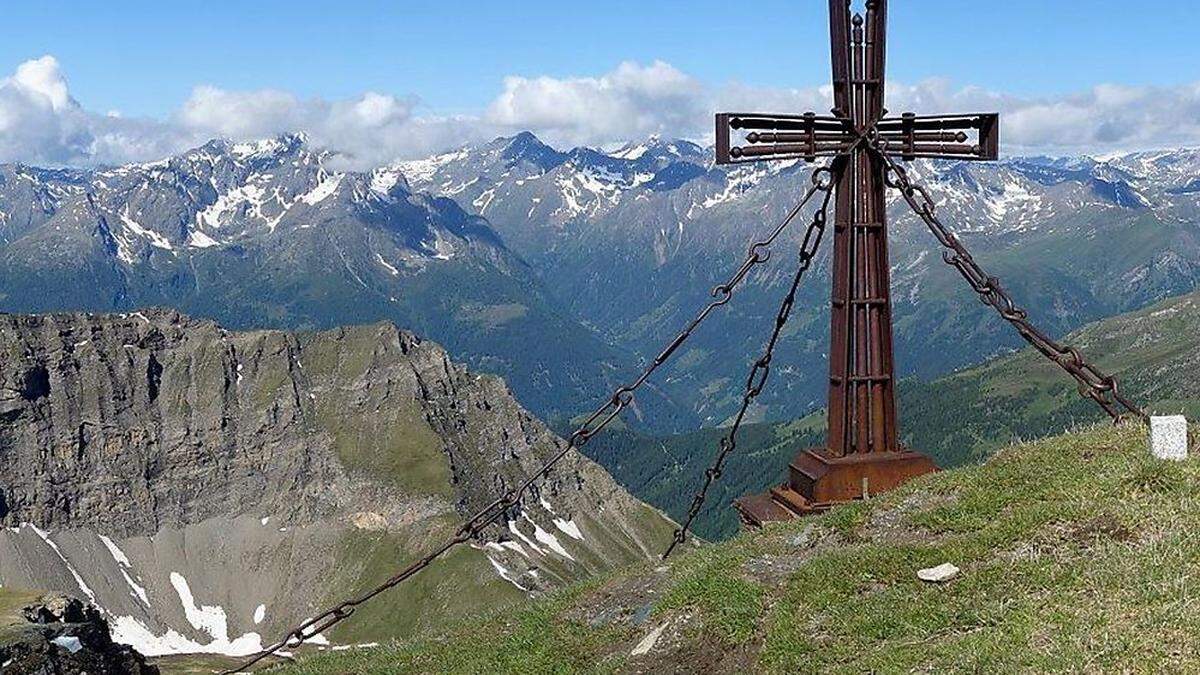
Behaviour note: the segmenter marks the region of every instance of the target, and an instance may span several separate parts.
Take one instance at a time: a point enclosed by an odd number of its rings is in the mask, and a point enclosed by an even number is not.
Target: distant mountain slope
[[[1029,349],[929,382],[907,381],[902,387],[905,422],[904,432],[911,445],[930,451],[944,465],[953,466],[988,455],[1002,444],[1061,432],[1077,425],[1107,418],[1094,403],[1079,396],[1073,384],[1058,367]],[[1101,368],[1119,378],[1122,392],[1151,412],[1165,414],[1187,413],[1194,421],[1200,417],[1200,293],[1192,293],[1155,304],[1147,308],[1090,324],[1066,338]]]
[[[651,357],[740,260],[749,240],[773,227],[808,185],[808,168],[797,162],[716,167],[711,152],[686,142],[655,139],[607,153],[581,148],[561,152],[525,134],[398,167],[416,188],[450,197],[486,218],[547,283],[549,291],[587,323],[618,344]],[[998,275],[1044,329],[1060,334],[1095,320],[1195,289],[1200,268],[1200,150],[1176,150],[1097,159],[1014,158],[995,163],[914,162],[913,178],[929,185],[946,222],[958,232],[987,270]],[[891,193],[891,240],[898,363],[903,375],[937,376],[1021,345],[1019,339],[982,306],[954,271],[942,264],[936,241]],[[710,425],[722,422],[737,404],[737,385],[767,332],[806,223],[803,218],[782,241],[771,266],[692,339],[677,365],[668,366],[661,387]],[[799,307],[779,352],[775,381],[752,414],[759,419],[787,419],[824,404],[829,242],[800,294]]]
[[[500,378],[476,374],[451,361],[442,348],[386,323],[314,333],[234,332],[168,310],[120,315],[0,316],[0,541],[0,586],[62,591],[94,602],[103,609],[118,638],[151,655],[179,652],[250,653],[284,629],[348,594],[374,585],[454,531],[460,521],[533,472],[564,443],[516,402]],[[594,462],[572,452],[526,501],[476,543],[457,549],[403,590],[390,594],[325,637],[333,642],[355,644],[405,634],[521,599],[629,562],[656,556],[668,540],[673,523],[626,493]]]
[[[1094,403],[1079,396],[1072,381],[1059,368],[1030,348],[928,382],[913,377],[899,382],[899,412],[903,442],[932,456],[944,469],[984,459],[1006,444],[1060,433],[1079,425],[1109,419]],[[1119,379],[1124,393],[1150,411],[1165,414],[1186,412],[1192,420],[1200,419],[1200,296],[1199,292],[1165,300],[1148,308],[1090,324],[1065,338],[1096,364]],[[647,436],[626,430],[603,434],[585,446],[589,455],[608,468],[627,489],[677,518],[683,516],[724,431],[709,429],[692,433],[666,436]],[[695,529],[708,538],[728,537],[737,530],[737,519],[729,505],[734,498],[763,489],[782,480],[785,467],[798,449],[824,443],[824,410],[792,422],[751,425],[745,429],[721,479],[715,484]]]
[[[93,171],[50,171],[11,165],[0,167],[0,309],[19,312],[75,310],[125,311],[148,306],[169,306],[194,315],[214,318],[233,328],[322,328],[387,319],[435,339],[476,368],[506,376],[523,402],[547,417],[572,414],[607,394],[612,378],[631,369],[626,356],[558,308],[525,262],[510,252],[483,219],[465,212],[452,200],[411,191],[398,171],[338,172],[329,167],[332,156],[307,149],[302,137],[293,135],[252,143],[211,142],[200,148],[159,162]]]

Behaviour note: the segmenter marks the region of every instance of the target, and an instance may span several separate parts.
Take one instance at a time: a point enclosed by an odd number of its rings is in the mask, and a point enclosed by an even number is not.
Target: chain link
[[[885,163],[884,179],[887,186],[897,189],[910,207],[924,222],[943,247],[943,260],[957,270],[986,304],[992,307],[1006,320],[1012,324],[1023,338],[1074,378],[1081,397],[1093,399],[1116,423],[1129,415],[1144,421],[1148,420],[1146,413],[1138,406],[1120,393],[1117,380],[1084,359],[1080,352],[1073,347],[1061,344],[1034,326],[1028,319],[1028,312],[1017,305],[995,276],[990,276],[977,264],[970,253],[954,233],[942,223],[936,214],[936,204],[924,186],[912,182],[906,170],[887,151],[887,141],[875,134],[869,146]]]
[[[691,525],[705,503],[708,491],[713,483],[721,477],[727,457],[735,450],[738,433],[749,407],[762,391],[766,384],[775,347],[793,308],[797,291],[804,275],[810,266],[818,250],[826,228],[828,206],[837,175],[842,169],[846,160],[840,156],[826,174],[813,176],[814,186],[818,186],[824,194],[819,208],[814,212],[812,220],[806,232],[799,255],[799,264],[788,291],[783,300],[776,316],[772,332],[764,348],[763,354],[753,365],[747,377],[740,407],[732,423],[720,442],[717,455],[712,465],[706,470],[701,485],[693,499],[684,522],[675,532],[671,543],[661,556],[664,560],[669,557],[676,547],[685,542]]]
[[[536,471],[517,487],[509,490],[462,523],[453,536],[438,547],[372,589],[356,597],[346,600],[291,629],[284,637],[235,668],[221,673],[227,675],[244,671],[284,648],[295,648],[311,637],[328,629],[352,615],[358,606],[414,576],[452,548],[480,537],[485,529],[518,506],[525,493],[541,478],[548,477],[553,468],[569,453],[583,446],[633,403],[634,394],[662,364],[669,359],[711,313],[731,300],[734,292],[751,270],[770,260],[770,248],[817,192],[825,192],[825,204],[835,181],[830,168],[820,167],[813,171],[811,185],[799,201],[766,237],[751,244],[743,262],[729,278],[712,289],[710,294],[712,298],[685,327],[645,368],[636,379],[619,388],[572,433],[567,442]],[[804,242],[807,251],[812,228]],[[762,378],[765,383],[765,369]]]

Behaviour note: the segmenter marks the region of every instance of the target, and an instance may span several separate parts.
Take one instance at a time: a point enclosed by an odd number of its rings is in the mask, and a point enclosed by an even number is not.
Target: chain
[[[906,171],[887,151],[887,141],[875,134],[869,146],[885,163],[884,181],[890,187],[898,189],[909,206],[924,222],[943,247],[943,260],[958,270],[985,304],[989,305],[1016,328],[1021,337],[1054,362],[1075,379],[1081,396],[1092,399],[1117,423],[1128,414],[1145,421],[1149,418],[1141,408],[1120,393],[1117,380],[1086,361],[1080,352],[1073,347],[1061,344],[1034,326],[1028,319],[1028,311],[1016,305],[997,277],[987,275],[954,233],[941,222],[936,214],[934,201],[925,187],[913,183]]]
[[[439,546],[369,591],[345,601],[294,627],[281,639],[232,670],[224,671],[223,675],[244,671],[286,647],[293,648],[351,616],[360,605],[414,576],[452,548],[479,537],[486,528],[519,505],[522,498],[538,479],[548,476],[554,467],[570,452],[583,446],[633,403],[634,394],[662,364],[668,360],[711,313],[731,300],[734,292],[751,270],[770,259],[770,247],[803,209],[817,192],[825,192],[825,204],[835,181],[830,168],[822,167],[814,170],[810,187],[779,224],[764,238],[752,243],[744,261],[726,281],[714,287],[710,294],[712,298],[671,342],[650,362],[636,379],[619,388],[572,433],[565,445],[517,487],[509,490],[462,523],[453,536]],[[805,239],[806,247],[812,232]]]
[[[663,560],[668,558],[676,547],[686,541],[688,530],[704,505],[710,486],[720,478],[727,458],[735,450],[738,433],[749,407],[762,391],[768,378],[774,349],[793,308],[797,291],[804,275],[810,266],[818,250],[826,228],[828,206],[837,175],[846,160],[840,157],[829,171],[829,183],[822,182],[814,173],[814,185],[819,185],[824,194],[820,207],[814,212],[812,220],[806,232],[799,255],[799,264],[787,293],[778,311],[772,332],[761,356],[753,365],[747,378],[740,408],[727,432],[720,441],[717,455],[712,465],[706,470],[700,487],[693,499],[684,522],[675,532],[671,543],[662,555]]]

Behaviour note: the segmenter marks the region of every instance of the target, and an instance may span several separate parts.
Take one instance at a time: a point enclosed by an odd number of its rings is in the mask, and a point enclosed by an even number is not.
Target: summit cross
[[[827,447],[801,450],[789,466],[789,481],[767,493],[742,498],[734,502],[744,521],[753,525],[825,509],[831,504],[885,491],[916,475],[937,470],[930,458],[899,445],[897,427],[885,189],[888,162],[921,158],[996,160],[998,153],[998,114],[976,114],[888,117],[884,107],[887,1],[868,0],[863,14],[852,11],[851,0],[829,0],[834,106],[830,115],[800,114],[723,113],[716,114],[716,163],[723,164],[832,157],[840,166],[836,187],[829,364]]]

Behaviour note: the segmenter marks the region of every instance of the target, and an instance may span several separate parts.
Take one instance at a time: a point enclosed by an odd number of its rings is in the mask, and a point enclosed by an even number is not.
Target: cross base
[[[742,497],[733,502],[744,525],[758,528],[768,522],[780,521],[823,512],[835,505],[894,489],[911,478],[938,470],[933,461],[919,452],[903,449],[897,451],[856,454],[839,457],[831,455],[826,448],[811,448],[800,451],[789,465],[789,481],[764,493]]]

